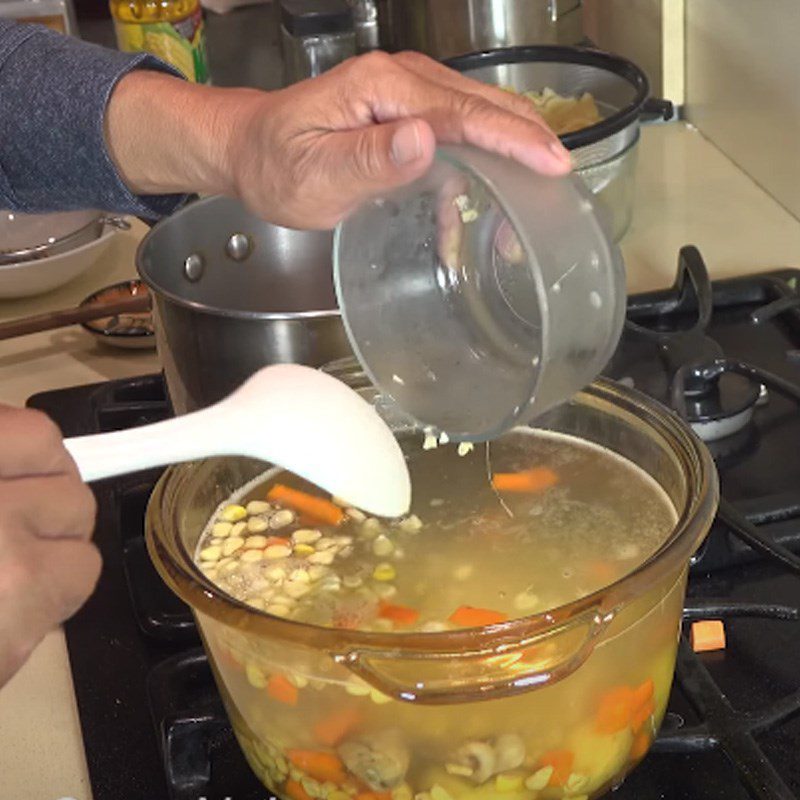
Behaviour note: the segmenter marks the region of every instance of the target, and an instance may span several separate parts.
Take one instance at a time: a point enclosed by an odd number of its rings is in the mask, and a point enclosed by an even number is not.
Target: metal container
[[[540,43],[576,44],[583,39],[580,0],[377,0],[379,32],[382,48],[392,51],[408,49],[420,51],[436,58],[445,58],[484,49]]]
[[[270,224],[245,211],[238,202],[221,196],[194,202],[157,224],[142,241],[137,253],[137,268],[153,294],[157,346],[164,369],[169,395],[176,413],[185,413],[219,401],[263,365],[291,362],[317,366],[352,353],[343,329],[333,289],[331,260],[332,232],[297,231]]]
[[[619,56],[588,48],[551,46],[534,46],[497,49],[465,55],[446,61],[447,65],[475,79],[520,91],[540,91],[546,87],[564,96],[578,96],[587,91],[593,96],[603,119],[599,123],[559,137],[570,151],[577,174],[581,176],[595,195],[612,236],[617,242],[626,231],[631,221],[636,155],[641,119],[644,115],[657,115],[667,119],[672,116],[672,103],[650,98],[648,78],[637,65]]]
[[[0,265],[17,265],[31,261],[44,259],[63,254],[81,247],[100,238],[108,227],[124,230],[130,229],[129,222],[119,217],[107,216],[96,210],[80,210],[74,211],[34,214],[5,211],[0,212]]]
[[[281,0],[281,13],[280,40],[284,71],[284,84],[290,84],[319,75],[356,54],[356,33],[353,8],[344,0]]]

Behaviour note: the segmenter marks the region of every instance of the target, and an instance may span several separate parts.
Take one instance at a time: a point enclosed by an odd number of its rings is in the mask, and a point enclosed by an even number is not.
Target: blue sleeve
[[[147,54],[128,54],[102,48],[49,30],[39,25],[17,24],[0,18],[0,208],[31,212],[92,208],[153,218],[172,213],[185,199],[179,195],[135,196],[123,183],[107,151],[104,135],[104,118],[107,102],[117,82],[131,70],[144,68],[172,72],[171,68]]]

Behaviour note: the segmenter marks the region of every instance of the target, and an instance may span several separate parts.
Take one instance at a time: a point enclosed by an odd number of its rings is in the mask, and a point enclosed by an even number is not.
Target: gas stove
[[[650,394],[686,418],[711,449],[720,472],[723,501],[711,533],[693,560],[684,617],[685,623],[704,618],[725,619],[728,642],[725,652],[696,655],[683,637],[668,713],[652,752],[615,792],[617,800],[777,799],[800,798],[800,559],[800,378],[800,271],[787,270],[710,283],[701,254],[688,246],[680,252],[677,279],[672,289],[630,297],[625,334],[605,374]],[[149,562],[143,539],[143,512],[159,471],[150,471],[95,484],[99,510],[96,540],[105,562],[96,594],[65,627],[94,800],[259,800],[270,796],[249,770],[234,740],[189,611],[163,584]],[[171,415],[161,375],[36,394],[28,405],[46,411],[68,436],[128,428]]]

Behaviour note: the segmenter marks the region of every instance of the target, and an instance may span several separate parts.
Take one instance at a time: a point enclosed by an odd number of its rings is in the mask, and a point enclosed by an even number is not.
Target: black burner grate
[[[713,530],[693,564],[684,619],[717,618],[726,620],[729,644],[725,653],[695,655],[683,638],[668,715],[653,751],[616,792],[618,800],[777,799],[800,797],[800,584],[796,579],[800,539],[800,418],[794,402],[779,391],[779,382],[800,383],[800,298],[795,291],[800,272],[786,271],[708,284],[698,252],[684,249],[674,289],[630,298],[628,329],[607,373],[628,381],[665,403],[675,399],[681,411],[697,411],[697,404],[684,406],[675,386],[694,388],[711,376],[702,372],[719,361],[755,365],[776,377],[766,402],[753,408],[752,421],[735,434],[710,445],[720,471],[725,499]],[[95,800],[261,800],[269,796],[247,767],[233,737],[189,611],[164,586],[147,558],[142,537],[143,512],[158,471],[95,484],[100,509],[96,539],[106,563],[97,593],[65,627]],[[160,375],[36,395],[29,404],[49,412],[68,436],[133,426],[165,418],[171,414]],[[761,372],[746,379],[768,384]]]

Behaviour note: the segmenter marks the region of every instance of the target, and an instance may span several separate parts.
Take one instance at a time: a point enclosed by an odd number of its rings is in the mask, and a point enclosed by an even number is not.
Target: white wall
[[[583,0],[584,34],[601,48],[621,54],[638,64],[648,75],[653,95],[665,97],[680,105],[683,101],[683,22],[684,0]]]
[[[795,216],[800,218],[800,0],[686,0],[686,116],[718,147]]]

